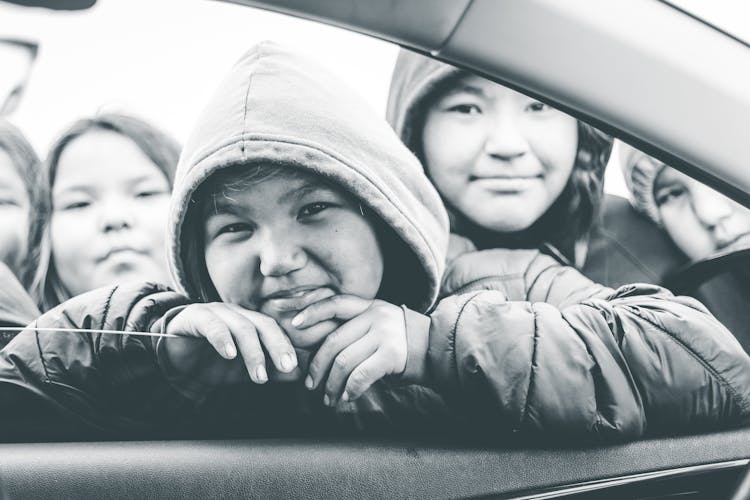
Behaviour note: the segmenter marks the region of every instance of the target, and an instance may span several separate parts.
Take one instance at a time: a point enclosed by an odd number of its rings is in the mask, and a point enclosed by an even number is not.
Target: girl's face
[[[717,251],[750,247],[750,210],[710,188],[673,168],[664,166],[658,175],[654,187],[654,195],[663,225],[672,239],[685,254],[693,260],[705,258]]]
[[[361,212],[358,203],[311,175],[295,176],[278,175],[259,182],[230,196],[217,195],[208,206],[209,212],[204,225],[205,259],[209,276],[222,301],[241,305],[252,310],[275,310],[274,301],[284,304],[283,309],[291,313],[306,306],[309,298],[323,294],[350,294],[369,299],[375,298],[383,276],[384,262],[373,225]],[[291,338],[293,345],[306,346],[321,339]],[[290,336],[304,334],[289,332]]]
[[[422,147],[426,169],[436,187],[449,204],[478,225],[498,232],[512,232],[526,229],[542,216],[562,192],[571,174],[577,152],[578,134],[575,119],[540,102],[478,76],[466,76],[437,100],[427,112],[422,138]]]
[[[52,188],[53,210],[50,226],[52,257],[60,279],[70,294],[76,295],[98,287],[124,281],[147,281],[168,282],[164,243],[170,193],[169,182],[163,173],[132,140],[115,132],[107,131],[90,131],[75,139],[63,150],[58,162],[56,177]]]
[[[30,201],[24,181],[15,167],[10,157],[4,150],[0,149],[0,261],[8,266],[17,276],[20,272],[24,257],[27,253]]]

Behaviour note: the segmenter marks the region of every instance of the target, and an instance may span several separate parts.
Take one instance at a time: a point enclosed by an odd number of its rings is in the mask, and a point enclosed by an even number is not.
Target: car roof
[[[534,0],[405,0],[398,2],[372,2],[368,0],[332,0],[324,2],[307,2],[303,0],[229,0],[242,4],[312,19],[392,41],[482,73],[512,87],[542,99],[617,136],[664,161],[704,181],[746,204],[750,204],[750,169],[746,165],[750,149],[750,47],[738,39],[662,0],[618,0],[609,2]]]

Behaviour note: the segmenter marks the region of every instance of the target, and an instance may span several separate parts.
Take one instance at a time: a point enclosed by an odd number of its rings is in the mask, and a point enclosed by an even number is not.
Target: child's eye
[[[136,192],[135,195],[138,198],[146,198],[156,196],[163,194],[164,194],[164,191],[160,190],[143,190]]]
[[[537,101],[533,101],[535,102],[529,103],[526,107],[526,111],[535,112],[540,112],[547,111],[553,109],[548,105],[544,103]]]
[[[252,235],[253,229],[249,224],[237,222],[233,223],[227,224],[221,227],[217,233],[217,235],[221,234],[230,233],[235,233],[248,232]]]
[[[85,200],[81,200],[79,201],[75,201],[63,203],[60,208],[65,211],[75,210],[79,210],[90,206],[92,202]]]
[[[5,198],[0,198],[0,206],[18,206],[19,204],[15,199]]]
[[[334,204],[327,202],[315,202],[306,205],[300,209],[299,213],[299,217],[308,217],[316,215],[325,210],[334,206]]]
[[[655,201],[658,207],[668,203],[672,202],[676,200],[685,194],[685,188],[678,186],[660,190],[655,197]]]
[[[448,108],[448,111],[451,112],[470,115],[475,114],[481,114],[481,110],[478,105],[472,104],[458,104]]]

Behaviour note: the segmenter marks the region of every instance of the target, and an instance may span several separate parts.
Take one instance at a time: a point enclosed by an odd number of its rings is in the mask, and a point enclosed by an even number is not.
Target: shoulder
[[[455,252],[455,247],[448,252],[453,257],[448,263],[443,281],[442,292],[443,296],[469,292],[475,290],[502,290],[513,296],[525,295],[529,283],[533,282],[538,275],[548,269],[564,267],[551,257],[535,249],[512,249],[498,248],[479,251],[467,246],[464,252]],[[451,242],[455,244],[462,242],[452,237]]]
[[[79,295],[68,300],[39,317],[36,324],[41,327],[59,327],[139,331],[146,329],[165,312],[171,308],[188,302],[187,298],[164,285],[151,282],[138,282],[104,287]]]

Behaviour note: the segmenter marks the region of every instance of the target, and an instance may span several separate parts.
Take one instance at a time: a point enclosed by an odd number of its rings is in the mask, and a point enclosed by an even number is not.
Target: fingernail
[[[344,391],[344,392],[342,396],[342,400],[345,401],[349,401],[349,395],[348,391]]]
[[[313,389],[313,385],[314,385],[312,377],[309,374],[306,378],[304,383],[307,389]]]
[[[281,361],[281,366],[284,371],[287,372],[291,371],[294,368],[295,364],[294,360],[291,355],[287,353],[282,356]]]
[[[298,313],[291,321],[292,326],[296,327],[300,326],[303,322],[305,317],[304,313]]]
[[[325,406],[330,406],[330,399],[328,395],[324,395],[323,402]]]
[[[265,383],[267,380],[267,374],[265,368],[262,366],[258,366],[255,371],[257,381],[261,383]]]
[[[225,356],[231,359],[235,358],[237,354],[236,349],[234,345],[230,343],[229,343],[225,345]]]

